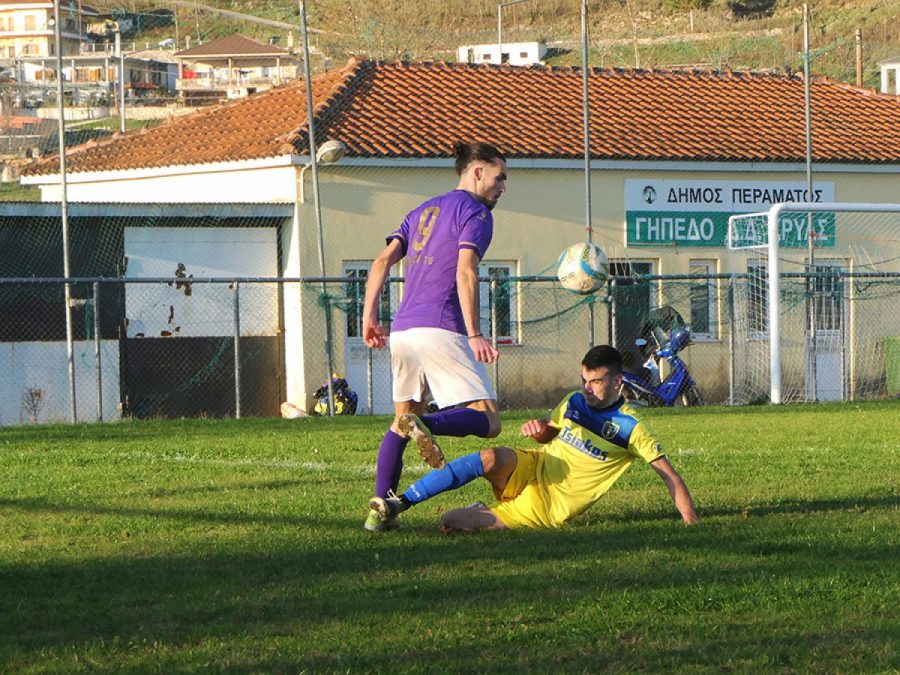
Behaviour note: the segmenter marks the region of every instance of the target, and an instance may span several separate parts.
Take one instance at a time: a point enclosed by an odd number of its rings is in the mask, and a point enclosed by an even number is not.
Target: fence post
[[[492,277],[490,281],[490,291],[489,296],[492,346],[498,351],[496,295],[497,283],[496,277]],[[500,401],[499,357],[493,362],[494,378],[494,383],[496,400]]]
[[[614,277],[610,282],[609,323],[609,344],[614,347],[618,348],[615,338],[616,332],[616,280]]]
[[[97,413],[98,421],[103,421],[102,371],[101,354],[100,329],[100,319],[99,282],[93,282],[93,310],[94,332],[94,341],[96,372],[97,402]]]
[[[330,296],[328,291],[327,282],[323,281],[322,285],[323,291],[323,306],[325,314],[325,332],[326,330],[325,346],[327,366],[328,371],[326,377],[328,397],[328,413],[331,418],[336,414],[335,408],[333,379],[334,367],[332,336],[332,321],[330,301]]]
[[[241,419],[241,387],[240,346],[240,314],[239,291],[239,283],[236,279],[233,283],[233,301],[234,351],[234,375],[235,397],[235,419]]]
[[[856,322],[855,307],[856,291],[858,290],[856,281],[853,275],[855,268],[851,261],[850,271],[851,275],[849,278],[848,308],[849,352],[849,396],[850,401],[856,401],[857,379],[856,352],[857,351],[856,338]]]
[[[728,288],[726,300],[728,315],[730,319],[729,324],[729,350],[728,365],[729,387],[729,396],[728,401],[729,405],[735,405],[734,391],[735,379],[735,359],[736,355],[735,344],[735,332],[737,319],[734,314],[734,288],[735,278],[733,274],[728,281]]]
[[[374,414],[374,395],[373,372],[373,358],[372,349],[363,343],[366,350],[367,385],[367,392],[368,412],[369,416]]]
[[[840,292],[840,325],[839,329],[840,345],[840,364],[841,402],[848,401],[849,392],[848,381],[847,377],[848,373],[847,358],[846,321],[844,309],[845,304],[844,299],[843,283]]]

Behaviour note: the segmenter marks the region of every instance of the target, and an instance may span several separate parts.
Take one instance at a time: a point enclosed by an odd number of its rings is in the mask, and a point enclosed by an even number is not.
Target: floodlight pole
[[[71,312],[71,286],[68,280],[70,276],[67,187],[66,178],[67,169],[65,147],[64,92],[62,48],[60,21],[60,0],[54,0],[54,42],[56,54],[57,79],[58,135],[60,162],[60,208],[63,245],[63,259],[65,283],[64,290],[66,334],[70,407],[70,422],[77,423],[77,416],[72,317]]]
[[[816,201],[813,190],[812,165],[811,83],[810,66],[809,22],[809,5],[805,3],[803,7],[804,27],[804,80],[805,114],[806,164],[806,173],[808,197],[807,201],[811,203]],[[810,365],[809,369],[811,397],[813,401],[817,401],[816,326],[816,286],[817,276],[807,277],[807,283],[810,290],[807,300],[809,311],[809,343]],[[814,252],[815,240],[813,224],[813,215],[810,211],[807,215],[807,229],[809,272],[815,275],[815,261]]]
[[[308,141],[312,182],[314,198],[314,206],[318,237],[318,252],[320,271],[322,279],[322,293],[325,316],[326,337],[325,346],[327,366],[328,411],[330,417],[335,415],[332,377],[333,371],[331,311],[327,288],[324,240],[318,174],[318,166],[313,103],[306,7],[305,0],[299,0],[300,8],[301,30],[304,53],[304,68],[306,95],[308,131]]]
[[[587,242],[593,242],[590,161],[591,157],[590,142],[590,113],[589,90],[589,41],[587,0],[582,0],[581,7],[582,57],[583,85],[583,116],[585,211]],[[588,305],[589,335],[589,348],[593,347],[595,339],[594,320],[594,305],[591,301]]]
[[[503,64],[502,53],[502,9],[505,7],[521,3],[526,0],[509,0],[509,1],[498,4],[497,10],[498,30],[498,56],[499,64]]]

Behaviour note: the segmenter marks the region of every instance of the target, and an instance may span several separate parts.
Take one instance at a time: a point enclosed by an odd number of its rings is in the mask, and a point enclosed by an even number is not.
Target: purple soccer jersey
[[[466,331],[457,292],[456,275],[459,250],[465,248],[473,249],[482,259],[492,239],[493,222],[490,210],[467,191],[458,189],[426,201],[408,214],[399,228],[386,238],[388,242],[395,238],[400,239],[404,246],[405,289],[403,298],[392,325],[392,330],[402,330],[417,327],[436,327],[462,334]]]

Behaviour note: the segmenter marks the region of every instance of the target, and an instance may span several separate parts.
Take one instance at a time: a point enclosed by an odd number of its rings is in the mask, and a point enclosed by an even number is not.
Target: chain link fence
[[[359,396],[358,415],[392,411],[389,351],[369,349],[361,341],[361,321],[365,276],[321,279],[75,278],[69,280],[72,351],[67,348],[65,279],[0,278],[0,425],[132,418],[278,416],[285,401],[304,411],[314,410],[313,392],[327,380],[329,362]],[[613,276],[606,291],[580,297],[562,290],[554,277],[482,277],[482,325],[500,350],[500,359],[489,368],[502,409],[544,408],[580,383],[580,358],[593,343],[614,343],[624,352],[628,366],[639,366],[643,357],[634,343],[655,307],[670,306],[692,327],[693,343],[681,354],[708,402],[752,403],[765,400],[768,384],[762,353],[768,349],[765,336],[754,330],[761,308],[749,299],[758,280],[749,275],[718,274],[701,276]],[[814,278],[785,279],[785,315],[803,321],[806,304],[829,305],[831,343],[819,342],[817,378],[821,391],[809,392],[809,363],[801,348],[785,364],[786,380],[796,382],[794,400],[881,398],[900,395],[900,279],[899,275],[837,279],[823,285]],[[382,320],[387,329],[401,291],[400,279],[390,280],[381,303]],[[840,382],[833,393],[821,383]]]

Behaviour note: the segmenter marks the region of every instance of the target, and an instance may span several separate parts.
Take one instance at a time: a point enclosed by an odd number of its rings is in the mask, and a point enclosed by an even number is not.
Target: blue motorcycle
[[[623,383],[621,392],[625,399],[638,405],[661,406],[672,406],[678,404],[689,406],[703,406],[705,402],[696,384],[678,353],[690,344],[691,334],[687,327],[681,326],[671,330],[667,339],[660,343],[656,331],[648,331],[657,344],[655,349],[650,350],[649,356],[643,367],[626,369],[623,373]],[[664,381],[660,381],[659,364],[664,358],[669,365],[669,373]],[[641,338],[634,342],[646,354],[649,346],[647,339]]]

